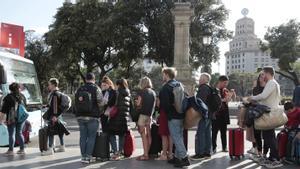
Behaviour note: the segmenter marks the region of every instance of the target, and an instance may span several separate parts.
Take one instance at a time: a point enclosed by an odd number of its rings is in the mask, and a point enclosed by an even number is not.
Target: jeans
[[[54,139],[54,135],[49,135],[49,147],[53,147]],[[64,137],[63,139],[64,134],[60,134],[59,136],[58,134],[60,141],[60,145],[62,145],[63,147],[64,143]]]
[[[277,149],[277,143],[275,134],[275,130],[274,129],[270,130],[264,130],[263,133],[264,144],[267,146],[265,147],[270,149],[270,155],[269,159],[272,160],[277,159],[275,160],[279,160],[279,157]]]
[[[197,155],[210,154],[211,150],[212,139],[211,126],[211,120],[209,119],[202,119],[198,124],[198,126],[196,136],[196,144],[198,145],[194,147],[196,147],[195,151]]]
[[[119,141],[118,139],[119,143],[119,147],[117,147],[117,140],[116,135],[110,135],[110,142],[113,153],[122,152],[124,148],[125,139],[125,135],[119,135]]]
[[[213,120],[212,123],[212,142],[213,150],[216,150],[217,146],[217,135],[220,130],[221,133],[222,149],[225,150],[227,149],[227,124],[224,123],[219,121],[220,120]]]
[[[80,134],[80,148],[82,157],[86,158],[90,158],[92,155],[94,149],[97,132],[99,126],[99,122],[97,119],[93,119],[89,120],[78,119]]]
[[[187,157],[187,151],[184,144],[183,131],[183,120],[179,119],[173,119],[168,121],[168,125],[170,133],[170,135],[172,139],[175,146],[175,157],[179,159],[185,159],[183,158]]]
[[[21,123],[18,123],[7,125],[9,136],[9,150],[12,151],[13,151],[15,143],[15,139],[17,139],[14,137],[17,137],[18,142],[19,140],[20,150],[24,150],[24,138],[22,132],[25,122]]]

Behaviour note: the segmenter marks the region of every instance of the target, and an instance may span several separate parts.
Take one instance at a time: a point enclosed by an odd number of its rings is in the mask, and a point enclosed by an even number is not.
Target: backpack
[[[180,114],[184,113],[183,108],[183,102],[186,98],[186,94],[185,94],[183,85],[179,82],[175,82],[177,83],[169,83],[169,84],[172,88],[172,92],[174,96],[174,106],[177,112]]]
[[[209,96],[208,95],[208,99],[207,104],[209,112],[215,112],[219,111],[222,105],[222,101],[219,89],[211,87],[207,85],[210,89],[211,92]]]
[[[68,111],[71,107],[72,106],[72,102],[71,98],[67,95],[63,93],[61,93],[61,101],[60,105],[62,113],[64,113]]]
[[[93,104],[92,99],[92,95],[88,90],[86,87],[82,87],[80,88],[79,88],[75,95],[75,105],[76,113],[77,115],[81,114],[85,114],[90,113],[92,112]]]

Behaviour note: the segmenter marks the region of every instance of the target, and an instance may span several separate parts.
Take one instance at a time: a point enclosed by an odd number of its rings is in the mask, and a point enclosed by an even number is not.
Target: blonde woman
[[[151,143],[151,132],[150,127],[152,119],[153,118],[151,118],[155,110],[156,99],[156,95],[154,91],[153,89],[152,91],[152,83],[150,78],[146,77],[145,77],[140,80],[140,85],[141,91],[138,95],[136,102],[137,107],[139,107],[139,111],[140,113],[139,117],[138,122],[139,133],[141,134],[144,152],[144,154],[138,157],[137,160],[149,160],[149,151]]]

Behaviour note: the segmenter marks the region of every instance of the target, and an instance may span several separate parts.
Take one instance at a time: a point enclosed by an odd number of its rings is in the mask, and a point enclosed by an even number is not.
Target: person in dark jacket
[[[116,101],[116,92],[115,87],[113,83],[109,77],[105,76],[104,76],[101,82],[101,87],[103,96],[104,106],[104,111],[106,111],[106,113],[110,113],[109,112],[105,110],[107,110],[115,105]],[[109,114],[105,114],[105,113],[101,115],[101,121],[102,131],[105,133],[109,132],[108,131],[108,118]]]
[[[103,100],[103,96],[101,90],[95,83],[95,75],[92,73],[87,73],[86,78],[86,84],[82,86],[76,91],[75,98],[76,115],[78,120],[80,133],[80,144],[81,154],[82,158],[80,162],[88,164],[93,162],[92,154],[94,150],[94,147],[97,133],[99,126],[99,119],[102,112]],[[89,112],[87,112],[83,109],[89,107]],[[92,100],[88,100],[85,96],[88,96]],[[88,105],[81,105],[86,104]]]
[[[117,113],[114,117],[110,117],[108,127],[109,134],[111,135],[110,140],[112,147],[113,151],[115,151],[114,155],[112,156],[112,160],[120,160],[123,156],[122,154],[123,152],[125,140],[125,135],[128,130],[127,122],[127,118],[125,118],[129,115],[130,109],[131,95],[128,86],[127,80],[122,78],[122,79],[117,80],[116,84],[117,86],[117,96],[116,103]],[[119,137],[119,141],[118,143],[119,145],[117,150],[117,144],[115,135]]]
[[[19,142],[20,150],[16,152],[18,153],[16,154],[24,155],[25,154],[24,139],[22,132],[25,122],[19,122],[17,121],[18,117],[17,110],[17,105],[20,104],[25,104],[26,106],[26,100],[24,96],[20,93],[20,85],[17,83],[11,83],[13,84],[9,85],[9,89],[11,93],[4,97],[3,102],[2,110],[1,111],[1,115],[3,112],[6,116],[6,122],[8,130],[9,136],[9,148],[7,152],[4,154],[9,156],[14,155],[15,136]]]
[[[48,122],[49,136],[49,149],[46,151],[42,152],[43,157],[44,156],[49,155],[53,155],[54,153],[54,147],[53,148],[54,140],[54,135],[58,134],[60,141],[60,145],[58,149],[55,152],[65,152],[64,138],[64,134],[69,134],[68,130],[66,129],[63,121],[62,120],[62,114],[65,113],[62,106],[60,106],[62,101],[62,95],[58,88],[59,82],[59,80],[55,78],[51,78],[48,83],[48,91],[50,92],[48,98],[48,108],[47,112],[43,115],[44,119]]]
[[[156,99],[156,95],[154,91],[153,89],[152,91],[152,83],[150,78],[146,77],[145,77],[140,80],[140,88],[142,89],[138,96],[138,97],[136,101],[136,105],[140,108],[140,113],[138,121],[139,133],[141,134],[143,145],[144,153],[143,155],[138,157],[137,160],[149,160],[149,151],[151,143],[151,131],[150,127],[151,127],[152,116],[155,110]]]
[[[176,86],[181,85],[180,82],[176,81],[175,79],[177,72],[175,68],[164,68],[162,72],[163,76],[163,80],[165,83],[159,94],[160,104],[161,109],[162,109],[167,113],[169,131],[176,149],[175,150],[175,154],[173,158],[168,161],[170,164],[174,164],[175,167],[182,167],[189,166],[190,162],[188,158],[187,151],[184,144],[183,131],[183,120],[186,114],[177,112],[174,105],[175,101],[175,98],[173,92],[173,88]]]
[[[254,132],[254,134],[255,142],[251,143],[253,144],[253,147],[246,153],[254,154],[254,156],[250,156],[254,161],[259,162],[263,160],[263,158],[267,156],[268,151],[268,147],[266,147],[265,143],[263,147],[262,140],[262,131],[260,130],[256,130],[253,126]],[[262,93],[266,84],[264,72],[261,72],[258,77],[255,85],[252,92],[253,96],[255,96]]]
[[[228,103],[232,98],[235,94],[233,90],[231,91],[225,88],[228,86],[229,78],[226,76],[220,76],[218,80],[217,86],[216,86],[219,90],[221,94],[222,102],[222,103],[221,107],[219,111],[214,113],[214,116],[212,122],[212,139],[213,153],[216,153],[217,144],[216,143],[217,135],[220,130],[221,133],[222,147],[222,151],[225,152],[227,152],[227,125],[230,124],[230,120],[229,113]]]
[[[196,143],[197,145],[195,150],[196,154],[190,158],[193,160],[200,160],[208,158],[211,158],[211,153],[210,155],[212,142],[211,140],[212,136],[211,135],[211,124],[212,114],[213,113],[208,110],[208,118],[202,118],[199,123],[198,126],[196,136]],[[200,76],[199,82],[199,86],[196,97],[201,99],[206,105],[208,105],[209,99],[209,97],[212,93],[211,87],[209,85],[211,78],[210,74],[206,73],[202,73]]]

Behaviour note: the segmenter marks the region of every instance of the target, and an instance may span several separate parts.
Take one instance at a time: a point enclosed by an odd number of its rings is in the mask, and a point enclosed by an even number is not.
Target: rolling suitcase
[[[97,134],[94,149],[93,153],[93,157],[96,157],[98,160],[99,158],[104,161],[105,161],[109,159],[110,157],[110,150],[109,139],[109,135],[106,133],[101,132],[97,132]]]
[[[128,130],[125,135],[124,153],[125,158],[126,157],[130,157],[133,153],[135,149],[135,138],[132,131],[130,130]]]
[[[42,128],[39,130],[39,136],[38,134],[39,140],[39,147],[41,152],[49,150],[48,149],[48,128],[46,127]]]
[[[149,151],[149,155],[154,156],[158,156],[158,155],[162,150],[162,139],[160,135],[158,133],[158,128],[159,128],[158,124],[154,123],[151,126],[151,136],[152,140],[151,145]]]
[[[244,157],[244,133],[243,129],[239,128],[235,129],[229,129],[229,154],[231,159],[235,158],[240,159],[242,157]]]
[[[286,151],[288,140],[288,133],[285,131],[280,131],[282,132],[278,133],[277,138],[278,150],[278,154],[280,159],[284,158],[286,155]]]

